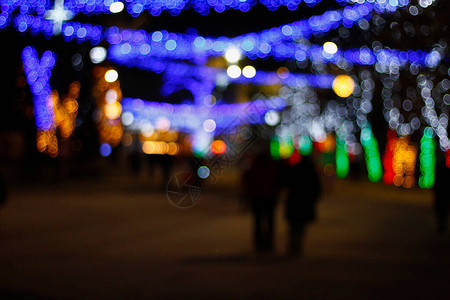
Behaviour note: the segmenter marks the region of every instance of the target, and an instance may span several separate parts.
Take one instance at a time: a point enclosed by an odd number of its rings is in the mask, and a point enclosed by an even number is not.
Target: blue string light
[[[147,66],[153,65],[152,71],[158,72],[156,65],[164,69],[164,64],[153,64],[154,60],[151,56],[183,59],[190,58],[194,60],[205,59],[206,55],[223,54],[226,48],[225,38],[208,39],[198,36],[188,36],[158,31],[151,33],[134,30],[120,30],[114,26],[103,31],[101,26],[93,26],[89,24],[68,23],[63,26],[63,36],[68,41],[75,39],[78,43],[89,39],[92,44],[97,44],[105,38],[115,45],[111,48],[110,58],[115,61],[127,65],[134,66],[136,57],[142,60],[149,60],[149,62],[141,61],[142,65]],[[434,52],[428,53],[421,51],[404,51],[383,49],[376,51],[367,48],[339,51],[330,57],[321,46],[315,45],[310,46],[300,45],[294,46],[292,44],[287,46],[304,48],[295,52],[294,58],[287,56],[288,60],[298,58],[300,50],[303,54],[303,57],[322,62],[337,62],[343,59],[352,64],[372,65],[378,62],[385,65],[397,65],[401,67],[411,64],[433,67],[439,62]],[[30,30],[33,36],[41,32],[47,37],[51,37],[53,33],[51,22],[28,15],[19,15],[14,20],[14,25],[20,31]],[[262,84],[268,76],[261,76],[261,71],[252,82],[258,84]],[[212,45],[209,52],[201,52],[196,47],[204,47],[208,42]],[[329,80],[322,80],[312,86],[329,86]],[[298,76],[293,75],[285,79],[291,83],[298,82]],[[204,69],[193,73],[211,74]],[[236,81],[248,81],[243,76]],[[284,51],[277,51],[275,47],[275,54],[279,54]],[[247,47],[244,41],[242,47]],[[277,77],[271,75],[272,79]],[[283,52],[285,57],[287,52]],[[169,49],[166,48],[169,43]]]
[[[213,38],[205,38],[201,36],[190,34],[177,34],[164,31],[158,31],[150,33],[140,30],[119,29],[114,27],[104,29],[100,26],[71,22],[63,24],[63,35],[66,41],[70,41],[74,39],[78,42],[90,41],[94,46],[103,40],[107,40],[111,45],[120,45],[120,51],[114,51],[114,60],[123,61],[119,56],[128,56],[132,53],[139,54],[146,57],[151,56],[174,59],[188,59],[200,63],[208,56],[214,56],[223,55],[229,47],[237,47],[242,49],[244,54],[253,59],[259,57],[263,58],[271,56],[279,60],[296,60],[300,61],[308,59],[317,62],[331,62],[335,63],[344,60],[351,64],[372,65],[378,62],[384,65],[395,65],[403,67],[409,64],[413,64],[425,67],[435,67],[442,59],[434,52],[428,53],[420,50],[414,51],[406,51],[383,49],[375,51],[368,48],[341,50],[332,55],[323,52],[323,46],[289,43],[289,39],[280,43],[280,34],[274,31],[290,33],[285,27],[295,28],[291,32],[301,32],[302,26],[290,24],[253,34],[246,35],[231,39],[225,37]],[[32,36],[42,32],[45,37],[52,37],[52,23],[37,16],[25,15],[18,15],[12,23],[21,33],[30,29]],[[358,12],[362,13],[357,17],[353,17],[353,22],[357,22],[361,17],[368,16],[372,5],[367,3],[359,6],[348,7],[343,10],[343,15],[353,15],[345,10],[349,8],[354,9],[353,13]],[[308,22],[313,23],[311,17]],[[299,22],[304,24],[305,20]]]
[[[378,4],[365,3],[346,7],[342,10],[328,11],[321,15],[315,16],[292,23],[273,28],[257,33],[246,34],[232,39],[223,38],[217,39],[217,41],[200,37],[196,42],[196,47],[213,47],[220,51],[221,46],[221,42],[232,43],[243,48],[247,52],[261,48],[263,54],[268,48],[266,44],[277,44],[281,42],[292,41],[299,38],[308,38],[312,35],[323,34],[342,25],[350,27],[363,18],[370,18],[370,15],[373,10],[377,11]],[[2,11],[9,15],[12,11],[12,6],[6,4]],[[32,10],[29,6],[19,6],[22,7],[28,7],[28,9],[21,9],[20,14],[31,14]],[[120,43],[120,40],[113,36],[111,32],[108,36],[112,36],[111,43]],[[157,32],[154,37],[160,36],[160,42],[164,36],[160,33]],[[39,16],[43,17],[46,11],[44,9]],[[167,33],[164,42],[168,42]],[[87,37],[82,40],[88,40]],[[32,25],[27,22],[28,26]],[[176,35],[179,37],[184,35]],[[76,31],[71,34],[76,34]]]
[[[216,81],[217,77],[226,77],[226,71],[222,69],[205,66],[200,66],[179,62],[137,55],[130,53],[126,55],[119,54],[121,47],[112,47],[109,52],[109,59],[118,64],[124,65],[128,67],[133,67],[158,73],[167,72],[168,76],[174,78],[185,77],[194,78],[198,80]],[[275,72],[257,71],[255,76],[251,78],[247,78],[243,75],[236,78],[227,77],[227,82],[232,83],[264,85],[284,84],[294,86],[306,84],[315,87],[326,89],[330,89],[335,76],[328,74],[307,74],[289,73],[282,77]]]
[[[302,2],[309,6],[313,6],[322,0],[225,0],[217,0],[213,1],[207,0],[127,0],[65,0],[65,7],[70,10],[75,14],[82,13],[88,15],[107,13],[112,13],[111,6],[117,2],[123,2],[128,13],[133,16],[138,16],[147,10],[151,15],[156,16],[160,15],[164,10],[175,16],[179,14],[184,10],[192,9],[196,12],[206,16],[211,10],[219,13],[232,9],[244,12],[248,11],[259,2],[273,12],[281,6],[285,6],[290,10],[295,10]],[[5,6],[9,11],[18,10],[22,12],[36,12],[42,16],[51,4],[49,0],[1,0],[0,4]],[[347,0],[335,0],[342,5],[347,4]]]
[[[232,9],[244,12],[248,11],[259,2],[273,12],[281,6],[285,6],[290,10],[296,10],[302,2],[309,6],[314,6],[322,0],[225,0],[217,0],[213,1],[207,0],[127,0],[66,0],[64,6],[75,14],[82,13],[88,15],[101,14],[103,13],[110,14],[112,4],[118,2],[123,2],[128,13],[133,16],[138,16],[147,10],[152,16],[157,16],[166,11],[175,16],[179,14],[184,10],[192,9],[196,12],[206,16],[212,9],[216,12],[220,13],[224,11]],[[51,4],[49,0],[1,0],[0,5],[4,6],[4,10],[12,11],[17,10],[23,13],[36,13],[40,15],[44,15],[46,11],[50,9]],[[394,12],[397,8],[406,6],[410,0],[393,0],[389,1],[383,0],[364,1],[358,0],[357,3],[370,3],[375,5],[376,11],[380,13],[387,12]],[[357,1],[336,0],[339,4],[343,5]]]
[[[286,104],[284,100],[280,98],[273,98],[269,100],[256,100],[250,103],[224,104],[218,104],[212,108],[193,104],[174,104],[159,102],[144,101],[139,99],[124,98],[121,103],[125,114],[131,113],[133,116],[133,122],[129,125],[129,129],[134,130],[139,130],[143,126],[149,122],[155,123],[162,115],[169,120],[171,128],[190,133],[196,133],[202,127],[204,120],[213,119],[216,124],[216,129],[225,130],[231,130],[235,127],[242,124],[260,124],[264,123],[264,116],[267,111],[272,110],[280,111],[285,108]]]
[[[53,110],[53,103],[50,98],[51,94],[50,79],[52,70],[56,61],[56,55],[50,51],[43,52],[40,62],[36,51],[33,47],[26,47],[22,53],[22,58],[27,81],[30,86],[30,89],[33,96],[35,119],[37,128],[42,131],[54,129],[55,121]]]
[[[322,46],[316,45],[307,46],[300,44],[282,44],[271,49],[264,57],[272,56],[279,60],[301,61],[310,60],[314,62],[331,63],[337,63],[344,60],[349,63],[359,65],[373,65],[377,63],[384,65],[395,65],[398,67],[403,67],[413,64],[424,67],[434,67],[440,63],[441,57],[437,57],[434,52],[425,52],[420,50],[414,51],[413,50],[403,51],[395,49],[381,49],[375,50],[365,47],[354,49],[344,50],[340,50],[331,56],[324,52]],[[164,42],[145,41],[139,42],[125,42],[111,46],[110,57],[114,60],[124,62],[128,60],[133,64],[132,60],[137,58],[143,61],[154,57],[165,58],[180,60],[187,60],[198,61],[199,59],[211,56],[220,56],[224,55],[227,49],[235,46],[232,44],[227,44],[218,51],[212,50],[199,50],[187,41],[179,39],[176,49],[168,50],[165,46]],[[251,58],[254,58],[252,53],[245,53]],[[433,59],[429,58],[433,55]],[[262,55],[256,54],[261,57]]]
[[[242,51],[242,53],[252,59],[265,58],[271,56],[277,59],[299,59],[307,56],[308,47],[303,44],[296,46],[294,42],[301,38],[309,38],[313,35],[325,34],[331,30],[343,25],[349,28],[363,18],[369,19],[374,9],[374,4],[367,3],[347,7],[341,10],[324,12],[324,14],[255,33],[246,34],[233,38],[222,37],[214,38],[208,38],[193,34],[177,34],[164,31],[158,31],[151,33],[127,29],[123,30],[113,27],[106,29],[106,39],[111,45],[127,43],[139,48],[144,45],[147,50],[149,45],[151,50],[155,55],[176,59],[200,59],[198,57],[223,55],[228,48],[232,46]],[[167,43],[173,44],[173,40],[176,42],[175,47],[167,49]],[[322,46],[317,46],[318,51],[317,55],[322,56]]]
[[[288,104],[280,98],[274,98],[267,101],[258,100],[250,103],[220,104],[213,106],[199,105],[198,99],[210,94],[219,78],[226,78],[227,83],[266,85],[280,84],[292,87],[306,85],[319,88],[330,88],[335,76],[327,74],[323,75],[289,74],[281,76],[275,72],[257,71],[250,79],[244,76],[228,77],[223,69],[204,66],[208,57],[222,56],[231,48],[236,48],[246,57],[254,59],[271,57],[278,61],[291,60],[338,64],[343,61],[350,64],[404,67],[411,65],[434,68],[445,58],[439,51],[404,51],[393,49],[372,49],[365,47],[326,53],[323,46],[302,42],[312,36],[320,36],[340,27],[350,28],[362,20],[370,20],[372,14],[391,13],[409,4],[410,0],[337,0],[340,4],[357,3],[338,10],[325,12],[324,14],[259,32],[246,34],[234,38],[222,37],[213,38],[200,36],[194,33],[186,34],[171,33],[166,31],[146,32],[142,30],[120,29],[116,27],[104,28],[100,26],[66,21],[78,13],[91,14],[111,13],[111,5],[119,0],[1,0],[0,30],[12,24],[20,33],[30,32],[34,36],[41,34],[48,38],[61,33],[65,41],[89,42],[95,45],[103,41],[110,44],[109,57],[113,62],[130,67],[136,67],[158,73],[163,73],[163,94],[169,95],[175,91],[185,88],[193,92],[196,104],[174,104],[144,101],[139,99],[123,99],[122,105],[125,114],[133,120],[127,126],[132,130],[140,129],[144,123],[156,122],[163,116],[170,122],[171,128],[201,136],[200,131],[209,139],[212,132],[204,133],[201,128],[206,120],[212,120],[218,129],[230,129],[241,124],[259,124],[264,122],[264,115],[269,111],[282,111]],[[146,11],[155,16],[165,11],[175,16],[190,8],[201,14],[207,14],[213,9],[218,13],[231,9],[248,11],[257,3],[264,5],[270,10],[275,10],[282,5],[293,11],[302,3],[312,7],[322,0],[123,0],[127,11],[134,17]],[[38,130],[50,130],[55,128],[51,96],[50,77],[56,59],[55,54],[49,51],[45,52],[40,61],[34,47],[27,47],[22,52],[25,74],[33,95],[36,123]],[[361,132],[361,143],[364,148],[370,181],[379,181],[382,175],[378,144],[371,129],[365,123]],[[422,187],[432,187],[434,181],[435,143],[431,135],[425,134],[421,141],[422,151],[420,158],[422,174],[419,182]],[[337,173],[340,178],[348,175],[348,156],[344,141],[338,141],[336,157],[338,166]],[[66,16],[51,16],[52,7],[58,7]]]

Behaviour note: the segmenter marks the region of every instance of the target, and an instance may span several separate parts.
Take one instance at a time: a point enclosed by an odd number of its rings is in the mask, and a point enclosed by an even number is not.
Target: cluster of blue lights
[[[243,54],[252,59],[258,58],[273,57],[279,60],[292,60],[303,61],[309,59],[316,62],[331,62],[335,63],[344,60],[351,64],[372,65],[378,62],[385,65],[394,65],[402,67],[408,64],[413,64],[421,66],[434,67],[439,63],[441,58],[437,52],[428,53],[421,51],[404,51],[383,49],[375,51],[368,48],[355,49],[340,51],[331,55],[323,51],[323,47],[318,45],[310,45],[299,43],[292,43],[292,39],[318,33],[323,33],[338,26],[341,22],[353,24],[362,18],[368,18],[374,6],[370,2],[359,5],[349,6],[340,11],[331,11],[319,16],[312,17],[308,19],[274,28],[258,33],[249,34],[230,39],[225,37],[213,38],[207,38],[193,34],[180,34],[158,31],[150,33],[140,30],[121,30],[116,27],[112,27],[104,29],[100,26],[95,26],[73,22],[65,23],[63,27],[63,35],[66,41],[75,40],[79,42],[89,41],[93,44],[97,44],[103,40],[107,40],[110,44],[120,46],[120,52],[116,47],[112,58],[118,61],[124,61],[119,56],[141,55],[147,57],[156,57],[174,59],[192,60],[198,63],[203,63],[207,56],[216,56],[223,55],[231,46],[242,50]],[[47,37],[52,37],[52,22],[36,16],[26,15],[18,15],[12,23],[21,33],[30,30],[34,36],[40,32]],[[319,17],[330,22],[338,22],[333,25],[321,26],[316,24],[328,23],[314,20]]]
[[[324,14],[255,33],[246,34],[233,38],[224,37],[212,38],[203,37],[195,34],[178,34],[165,31],[159,31],[148,33],[144,31],[122,30],[113,27],[106,30],[106,40],[113,45],[127,43],[136,47],[145,54],[149,50],[155,55],[175,59],[195,59],[199,57],[223,55],[226,50],[231,46],[235,47],[251,59],[264,58],[271,56],[277,59],[290,59],[306,58],[306,46],[301,44],[297,46],[292,42],[297,41],[301,38],[309,38],[313,35],[324,34],[340,26],[351,27],[363,18],[369,19],[374,9],[374,4],[367,3],[359,5],[349,6],[341,10],[324,12]],[[128,51],[125,46],[124,51]]]
[[[79,43],[87,41],[94,45],[96,45],[105,39],[106,35],[102,27],[98,25],[83,24],[75,22],[67,22],[62,27],[62,32],[64,39],[68,42],[74,40]],[[34,36],[41,34],[48,39],[54,35],[54,30],[52,21],[42,18],[44,17],[21,14],[11,19],[5,19],[11,21],[13,26],[20,32],[24,33],[28,31]],[[9,24],[5,23],[3,28],[8,26]]]
[[[314,75],[268,72],[258,71],[250,79],[242,75],[235,78],[228,77],[223,69],[203,66],[209,56],[223,56],[229,48],[235,48],[250,59],[272,57],[278,60],[288,60],[339,63],[343,61],[349,64],[370,65],[378,64],[402,67],[412,64],[422,66],[435,67],[442,58],[438,52],[404,51],[385,49],[374,50],[367,48],[339,50],[331,54],[326,52],[322,46],[299,42],[304,38],[308,39],[313,35],[320,35],[342,26],[351,27],[362,19],[369,20],[374,12],[378,13],[391,12],[408,4],[409,0],[384,0],[363,1],[336,11],[328,11],[321,15],[255,33],[246,34],[233,38],[222,37],[214,38],[203,37],[194,33],[184,34],[172,33],[165,31],[146,32],[141,30],[120,29],[116,27],[107,28],[74,22],[67,22],[62,25],[62,36],[66,41],[89,42],[95,45],[103,41],[110,43],[109,58],[116,63],[131,67],[136,67],[158,73],[163,73],[164,84],[162,88],[163,95],[167,95],[184,88],[190,90],[194,96],[196,105],[203,103],[203,98],[210,94],[217,84],[239,83],[244,84],[266,85],[279,84],[300,87],[306,85],[321,88],[330,88],[334,77],[328,74]],[[32,1],[10,0],[3,4],[0,25],[4,27],[12,20],[13,26],[21,32],[30,31],[32,35],[42,34],[48,38],[55,34],[54,20],[46,20],[47,9],[51,8],[49,1]],[[138,4],[148,8],[158,2],[161,9],[166,5],[175,8],[175,2],[180,6],[187,3],[195,9],[200,3],[219,4],[228,3],[232,9],[234,4],[253,4],[257,1],[235,1],[231,0],[205,1],[167,1],[163,4],[159,1],[135,1],[127,0],[125,4],[129,8]],[[96,13],[103,12],[117,1],[112,0],[98,1],[65,1],[65,8],[74,14],[79,12]],[[270,7],[297,5],[301,1],[260,1]],[[18,8],[21,13],[11,20],[11,12]],[[29,15],[34,9],[38,15]],[[304,1],[313,4],[319,1]]]
[[[140,30],[121,30],[116,27],[105,28],[104,32],[99,33],[99,27],[90,25],[70,22],[63,27],[63,35],[68,41],[74,39],[79,42],[88,41],[96,43],[101,39],[105,39],[112,45],[128,43],[138,46],[143,55],[153,50],[154,56],[158,54],[167,58],[198,59],[207,55],[221,55],[231,45],[241,49],[249,58],[267,57],[281,52],[280,58],[286,57],[285,51],[289,52],[289,46],[283,44],[302,38],[308,38],[312,35],[322,34],[342,25],[350,27],[363,18],[369,18],[374,7],[371,3],[351,6],[338,11],[330,11],[318,16],[266,30],[258,33],[247,34],[233,38],[222,37],[216,38],[207,38],[193,34],[186,34],[170,33],[166,31],[158,31],[150,33]],[[25,29],[34,23],[30,17],[21,27]],[[127,46],[123,46],[126,53]],[[297,56],[301,56],[300,52]]]
[[[26,47],[22,53],[22,58],[27,81],[31,88],[31,92],[33,95],[35,118],[37,129],[43,131],[53,129],[55,124],[53,109],[53,103],[51,99],[51,91],[50,82],[51,72],[55,64],[56,60],[55,54],[49,51],[43,52],[40,62],[36,50],[32,47]]]
[[[123,2],[127,12],[133,16],[137,16],[146,11],[155,16],[160,15],[163,11],[167,11],[172,15],[178,15],[184,10],[191,8],[196,12],[206,16],[212,9],[216,12],[222,12],[231,9],[247,12],[255,5],[259,2],[270,10],[275,10],[281,6],[284,6],[291,10],[295,10],[302,2],[309,6],[313,6],[322,0],[225,0],[125,0],[65,0],[65,8],[76,14],[81,13],[89,15],[105,13],[111,13],[111,5],[117,2]],[[35,12],[41,15],[45,14],[52,4],[50,0],[1,0],[0,4],[3,5],[3,10],[13,11],[18,10],[23,13]],[[346,4],[347,0],[335,0],[341,4]]]
[[[277,72],[257,71],[255,76],[251,78],[247,78],[242,75],[236,78],[227,77],[226,73],[223,69],[206,66],[199,66],[181,62],[160,59],[133,53],[124,54],[120,52],[122,47],[116,47],[114,46],[110,48],[109,55],[110,60],[118,64],[124,65],[128,67],[133,67],[158,73],[167,72],[169,77],[188,77],[203,81],[215,81],[219,78],[224,78],[227,82],[232,83],[263,85],[286,84],[284,85],[297,86],[307,84],[311,86],[326,89],[331,88],[334,76],[330,74],[304,74],[290,73],[280,76]]]
[[[364,17],[369,17],[374,5],[367,3],[344,8],[340,11],[332,11],[325,14],[267,30],[259,33],[249,34],[231,39],[223,37],[215,38],[206,38],[193,34],[178,34],[160,31],[150,33],[140,30],[120,29],[116,27],[111,27],[104,30],[101,26],[71,22],[63,25],[63,37],[67,42],[74,39],[78,42],[89,41],[94,45],[105,39],[112,45],[109,52],[110,59],[117,63],[131,67],[137,67],[159,73],[165,72],[165,83],[162,90],[164,95],[168,95],[180,89],[185,88],[192,91],[195,98],[200,98],[212,91],[213,87],[206,89],[198,89],[198,82],[184,79],[189,78],[204,82],[213,82],[222,77],[222,82],[252,83],[256,85],[281,84],[300,86],[306,82],[311,86],[330,89],[333,78],[331,75],[316,75],[288,74],[280,78],[278,73],[258,71],[252,79],[241,76],[234,78],[228,78],[223,70],[202,66],[208,56],[223,55],[229,47],[241,48],[244,54],[251,58],[271,56],[282,59],[302,61],[308,59],[314,62],[329,62],[338,63],[344,61],[351,64],[372,65],[379,63],[385,66],[403,67],[409,64],[432,67],[438,65],[441,58],[439,52],[426,53],[422,51],[405,51],[381,49],[376,51],[367,48],[339,51],[331,55],[323,50],[322,46],[288,42],[293,38],[318,33],[322,30],[330,30],[333,26],[320,26],[322,19],[334,22],[337,27],[342,22],[355,22]],[[32,36],[42,32],[44,36],[51,37],[53,33],[51,21],[29,15],[18,15],[14,20],[14,25],[21,33],[30,29]],[[199,65],[176,62],[167,59],[190,60]]]
[[[211,9],[220,13],[226,10],[231,9],[239,10],[243,12],[249,11],[258,1],[254,0],[217,0],[213,1],[209,0],[169,0],[165,1],[145,0],[139,1],[127,1],[127,11],[133,15],[138,15],[145,10],[149,11],[152,15],[156,16],[166,9],[171,15],[178,15],[181,11],[191,7],[195,11],[203,15],[205,15],[209,13]],[[320,0],[260,0],[259,2],[271,10],[275,10],[281,6],[285,6],[294,11],[301,2],[305,2],[307,5],[312,6],[322,1]],[[343,2],[345,0],[339,0],[339,2]]]
[[[267,44],[267,49],[263,46],[251,53],[245,53],[249,58],[253,59],[255,55],[259,57],[266,57],[271,56],[281,60],[304,61],[309,60],[313,62],[320,62],[325,63],[330,62],[336,64],[341,61],[346,61],[347,63],[359,65],[373,65],[378,62],[384,65],[394,65],[398,67],[404,67],[410,64],[413,64],[424,67],[435,67],[440,63],[441,57],[439,53],[435,51],[431,52],[426,52],[419,50],[415,51],[411,50],[406,51],[402,51],[394,49],[381,49],[375,50],[365,47],[355,49],[343,50],[339,50],[334,54],[330,55],[324,51],[322,46],[289,43],[291,44],[280,44],[273,47]],[[183,60],[192,60],[196,57],[220,56],[224,55],[227,49],[234,47],[234,44],[225,44],[220,49],[215,49],[205,50],[195,49],[195,43],[193,45],[186,41],[181,39],[177,42],[173,38],[166,41],[156,42],[152,40],[148,42],[127,42],[112,46],[110,53],[111,58],[118,61],[133,60],[138,57],[140,60],[153,59],[153,57]]]
[[[264,115],[271,110],[278,111],[283,110],[286,106],[286,102],[280,98],[273,98],[269,100],[256,100],[250,103],[224,104],[218,104],[212,107],[202,106],[193,104],[181,104],[177,105],[168,103],[145,101],[138,99],[124,98],[121,103],[124,111],[123,115],[131,116],[132,122],[128,125],[131,130],[139,130],[151,121],[154,125],[161,116],[165,116],[170,122],[171,129],[181,130],[185,132],[194,133],[200,128],[205,120],[212,119],[216,124],[217,129],[223,129],[231,130],[235,127],[242,124],[259,124],[264,123]]]
[[[265,123],[274,127],[276,135],[282,142],[289,141],[289,147],[293,149],[293,137],[299,136],[316,141],[323,141],[331,131],[338,136],[336,147],[336,172],[339,177],[347,177],[349,161],[348,153],[359,154],[363,145],[370,181],[379,181],[383,177],[378,143],[369,124],[368,115],[373,109],[372,101],[375,83],[371,76],[372,68],[364,68],[359,77],[352,76],[352,90],[349,97],[335,93],[346,100],[331,100],[323,106],[314,88],[331,89],[336,76],[324,73],[324,64],[331,63],[346,71],[351,70],[351,65],[370,66],[379,73],[394,78],[400,69],[409,68],[412,75],[415,69],[435,68],[448,59],[444,52],[447,46],[435,47],[431,51],[384,49],[380,46],[341,50],[331,41],[321,45],[311,44],[308,40],[313,36],[322,37],[336,29],[358,26],[366,31],[369,20],[377,14],[393,13],[409,5],[411,0],[335,0],[343,7],[319,15],[262,31],[232,37],[204,37],[193,31],[184,34],[165,31],[147,32],[143,30],[123,29],[68,21],[78,14],[88,15],[118,13],[124,10],[134,17],[146,12],[156,16],[164,12],[176,15],[188,9],[204,15],[214,11],[220,13],[227,10],[238,10],[246,12],[256,5],[262,5],[273,11],[282,6],[295,11],[299,5],[314,6],[322,0],[0,0],[0,30],[11,25],[21,33],[29,33],[33,36],[42,35],[46,38],[61,34],[61,38],[68,42],[99,44],[109,44],[108,59],[116,64],[162,74],[161,95],[166,96],[185,89],[193,93],[194,103],[187,99],[179,104],[146,101],[139,99],[123,98],[121,104],[121,123],[129,130],[140,132],[147,137],[153,135],[154,129],[182,131],[191,134],[194,153],[206,153],[217,132],[231,132],[239,125]],[[418,74],[418,89],[426,105],[421,111],[423,120],[429,123],[422,139],[420,160],[422,175],[418,183],[423,187],[432,187],[434,180],[435,149],[434,132],[438,136],[442,150],[449,148],[447,129],[449,101],[445,101],[450,84],[447,78],[436,84],[424,74]],[[33,97],[36,125],[39,131],[55,130],[55,119],[50,79],[56,59],[55,54],[49,51],[43,52],[41,60],[33,47],[26,47],[22,53],[24,70]],[[230,83],[260,85],[280,85],[277,97],[245,103],[225,104],[213,96],[215,87],[225,88]],[[244,71],[242,58],[255,59],[272,58],[277,61],[311,62],[312,67],[318,74],[305,74],[291,73],[284,67],[275,72],[261,71],[246,65],[250,73]],[[417,128],[410,127],[400,119],[400,112],[394,107],[389,112],[390,126],[409,134],[422,126],[417,116]],[[207,65],[208,58],[224,56],[228,64],[228,70]],[[112,150],[111,144],[101,144],[100,155],[109,156]],[[393,98],[386,78],[382,81],[386,98]],[[202,179],[210,175],[208,167],[202,166],[198,174]],[[416,3],[424,8],[433,2],[423,0]],[[229,52],[235,52],[236,59],[230,58]],[[359,143],[355,136],[361,130]],[[439,116],[435,108],[444,111]],[[297,64],[302,67],[308,64]]]
[[[111,13],[111,6],[117,2],[123,2],[127,12],[133,16],[137,16],[146,11],[155,16],[160,15],[163,11],[167,11],[172,15],[178,15],[184,10],[191,8],[195,11],[203,15],[208,14],[212,9],[216,12],[222,12],[231,9],[247,12],[258,2],[273,11],[281,6],[285,6],[290,10],[296,10],[301,3],[312,6],[322,1],[320,0],[221,0],[119,0],[65,0],[64,7],[68,10],[75,14],[82,13],[88,15],[107,13]],[[36,13],[43,16],[51,7],[52,2],[48,0],[1,0],[2,10],[10,12],[17,10],[23,13]],[[377,12],[394,12],[398,6],[402,7],[408,4],[410,0],[376,0],[362,1],[358,0],[357,3],[370,3],[375,5]],[[342,5],[355,2],[356,1],[335,0]]]

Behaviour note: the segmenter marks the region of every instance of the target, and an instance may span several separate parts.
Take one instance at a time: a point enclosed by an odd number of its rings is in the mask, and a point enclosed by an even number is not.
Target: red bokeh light
[[[225,143],[224,142],[220,140],[215,140],[211,145],[211,150],[213,154],[219,155],[225,153],[227,148]]]
[[[445,153],[445,162],[447,167],[450,167],[450,150],[447,150]]]

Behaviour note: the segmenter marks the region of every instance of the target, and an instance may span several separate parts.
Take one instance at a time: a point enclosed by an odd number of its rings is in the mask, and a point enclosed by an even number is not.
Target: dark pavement
[[[205,188],[198,206],[187,210],[177,209],[169,203],[164,192],[125,176],[111,176],[106,179],[87,179],[49,185],[12,189],[8,204],[2,209],[0,217],[0,299],[286,299],[448,299],[450,292],[450,235],[437,236],[431,207],[432,191],[415,189],[408,190],[365,182],[339,181],[329,182],[319,205],[319,219],[309,229],[303,258],[293,259],[285,257],[286,227],[280,205],[277,216],[276,254],[272,255],[254,255],[251,251],[251,228],[250,215],[240,210],[236,188],[228,188],[219,183]]]

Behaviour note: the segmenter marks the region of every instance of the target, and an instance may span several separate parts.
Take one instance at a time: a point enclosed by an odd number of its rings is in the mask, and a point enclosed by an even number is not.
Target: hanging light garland
[[[196,12],[205,15],[209,13],[213,10],[219,13],[232,9],[247,12],[254,6],[259,3],[273,11],[282,6],[286,7],[290,10],[296,10],[298,6],[303,3],[311,7],[321,2],[321,0],[249,0],[218,0],[214,1],[202,0],[167,0],[163,1],[159,0],[94,0],[90,1],[84,0],[64,0],[64,7],[73,12],[74,15],[81,13],[88,15],[100,14],[104,13],[109,14],[121,13],[125,9],[131,16],[136,17],[147,11],[153,16],[157,16],[166,11],[175,16],[179,14],[183,11],[191,8]],[[33,12],[43,16],[51,6],[51,2],[47,0],[1,0],[0,4],[5,5],[5,10],[11,12],[15,10]],[[342,5],[356,2],[361,3],[367,2],[374,5],[378,12],[392,12],[398,7],[406,6],[410,0],[402,0],[390,1],[378,0],[358,1],[336,0],[336,2]]]
[[[241,69],[237,63],[242,56],[251,59],[271,57],[278,61],[310,62],[314,67],[331,63],[347,71],[353,66],[372,66],[383,82],[382,96],[386,121],[402,138],[389,140],[390,146],[382,160],[386,171],[391,160],[395,177],[385,175],[384,180],[408,187],[415,185],[413,174],[416,152],[406,137],[420,129],[423,122],[428,125],[421,142],[421,177],[418,184],[422,187],[432,187],[434,179],[434,136],[438,137],[441,149],[446,152],[450,147],[447,130],[450,81],[445,78],[439,81],[428,73],[444,62],[446,45],[441,45],[427,52],[419,50],[399,50],[376,46],[342,50],[335,44],[315,45],[306,40],[313,36],[322,36],[334,29],[362,24],[377,14],[394,12],[409,5],[410,1],[404,0],[387,1],[381,0],[337,1],[342,4],[353,4],[324,14],[255,33],[246,34],[233,38],[222,37],[212,38],[201,36],[195,33],[181,34],[164,31],[149,32],[70,22],[71,18],[79,13],[87,14],[118,13],[124,9],[134,17],[147,10],[154,16],[166,11],[175,16],[188,8],[205,15],[213,8],[217,13],[230,9],[247,11],[258,2],[273,10],[283,5],[293,10],[303,2],[311,7],[321,0],[247,0],[220,0],[216,1],[173,0],[169,1],[143,0],[114,1],[58,0],[53,3],[45,0],[1,0],[0,29],[11,25],[20,32],[29,32],[34,36],[42,33],[46,38],[61,34],[65,41],[88,42],[96,45],[104,41],[111,45],[107,55],[112,62],[129,67],[136,67],[163,74],[163,92],[167,95],[185,88],[194,93],[195,105],[175,105],[124,98],[119,110],[112,109],[115,103],[105,103],[103,114],[110,122],[119,120],[121,108],[127,128],[142,130],[157,123],[198,134],[198,128],[203,128],[208,141],[216,128],[234,127],[244,123],[272,123],[279,138],[277,142],[283,157],[301,147],[300,139],[309,138],[317,142],[329,137],[330,132],[336,132],[336,173],[340,178],[348,175],[348,154],[357,152],[357,133],[361,129],[361,143],[364,149],[370,181],[378,181],[383,176],[377,142],[371,130],[367,114],[371,112],[375,77],[372,70],[361,67],[359,74],[351,76],[344,75],[336,76],[320,71],[315,74],[297,74],[289,72],[270,72],[257,70],[251,66]],[[38,140],[52,141],[52,137],[43,137],[61,124],[52,113],[64,111],[55,97],[51,97],[49,81],[52,66],[50,57],[46,51],[40,63],[34,51],[27,48],[23,54],[25,71],[32,90],[35,106],[37,127],[41,135]],[[208,106],[202,104],[205,97],[211,94],[219,79],[224,79],[228,83],[263,85],[280,85],[279,98],[253,102],[246,111],[240,104]],[[229,65],[228,70],[204,66],[207,58],[228,55],[231,49],[240,57]],[[398,74],[409,71],[417,76],[417,87],[408,87],[406,100],[397,92],[402,88]],[[332,88],[341,99],[329,101],[322,109],[315,89]],[[400,109],[411,111],[419,95],[424,104],[420,117],[413,114],[407,119]],[[416,4],[423,8],[430,6],[434,1],[420,1]],[[54,153],[50,148],[52,142],[45,144],[47,151]],[[399,164],[407,165],[407,169],[397,170]],[[411,14],[415,14],[416,6],[409,6]],[[304,125],[293,128],[296,120]],[[412,98],[414,88],[419,92]],[[205,125],[214,122],[214,128]],[[53,102],[54,110],[49,110]],[[187,118],[193,114],[197,118]],[[287,107],[286,112],[278,113]],[[107,143],[116,145],[117,141]]]
[[[264,116],[267,111],[279,111],[284,109],[287,103],[282,99],[277,97],[267,100],[256,100],[249,103],[225,104],[218,104],[212,107],[203,106],[192,104],[174,104],[159,102],[144,101],[139,99],[123,98],[122,103],[123,111],[126,116],[131,118],[126,124],[130,130],[143,130],[151,124],[156,124],[163,115],[169,122],[172,129],[183,131],[190,133],[195,133],[199,128],[203,128],[206,132],[211,133],[210,126],[205,126],[204,122],[208,120],[214,120],[214,126],[212,131],[220,130],[222,133],[225,129],[230,131],[235,127],[244,124],[259,124],[264,123]]]

